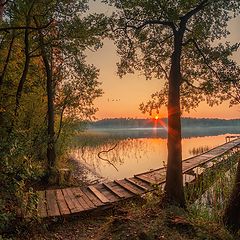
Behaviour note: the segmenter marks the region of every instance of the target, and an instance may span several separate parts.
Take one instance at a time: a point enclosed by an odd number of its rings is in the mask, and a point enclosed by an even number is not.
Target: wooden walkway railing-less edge
[[[92,185],[85,188],[76,187],[72,187],[61,189],[38,191],[39,198],[38,211],[40,218],[55,217],[63,216],[82,213],[91,210],[112,206],[114,203],[124,199],[127,199],[142,195],[150,191],[154,190],[154,185],[159,185],[163,187],[165,183],[166,172],[166,168],[158,168],[160,169],[153,170],[143,173],[137,174],[132,177],[114,181]],[[240,138],[229,142],[214,148],[200,155],[183,160],[183,175],[184,185],[195,180],[198,174],[200,174],[205,171],[205,169],[211,168],[216,162],[218,163],[226,159],[222,156],[228,152],[230,152],[240,146]]]

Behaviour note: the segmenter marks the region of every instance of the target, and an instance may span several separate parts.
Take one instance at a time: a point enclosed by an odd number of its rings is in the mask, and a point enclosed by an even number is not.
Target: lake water
[[[135,174],[158,168],[164,166],[167,160],[167,134],[165,129],[129,129],[113,130],[96,129],[94,130],[89,130],[86,132],[78,135],[77,140],[69,153],[71,157],[79,161],[99,175],[110,180],[119,179],[132,176]],[[240,135],[240,128],[227,128],[206,128],[184,129],[182,142],[183,152],[183,159],[190,157],[202,151],[204,151],[225,143],[225,137],[231,135]],[[100,151],[108,151],[100,154],[101,160],[98,155]]]

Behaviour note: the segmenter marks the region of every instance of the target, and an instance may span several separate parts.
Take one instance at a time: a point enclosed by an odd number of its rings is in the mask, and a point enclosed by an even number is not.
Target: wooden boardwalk
[[[166,172],[166,168],[163,167],[158,169],[134,175],[133,177],[92,185],[85,188],[76,187],[72,187],[61,189],[38,191],[39,197],[38,210],[40,218],[56,217],[82,213],[85,212],[96,209],[100,209],[111,206],[115,203],[125,199],[129,199],[138,196],[140,196],[150,191],[154,190],[155,185],[159,185],[163,187],[165,183]],[[183,160],[183,176],[184,184],[189,183],[195,180],[197,176],[218,163],[225,160],[225,154],[237,150],[238,152],[240,145],[240,138],[226,143],[210,150],[200,155]]]

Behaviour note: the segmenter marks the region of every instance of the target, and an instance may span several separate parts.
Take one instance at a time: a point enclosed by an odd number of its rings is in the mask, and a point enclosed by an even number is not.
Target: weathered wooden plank
[[[101,183],[102,184],[98,184],[94,186],[97,190],[101,192],[109,201],[110,202],[114,202],[119,201],[119,197],[116,196],[113,192],[108,189]]]
[[[38,206],[38,212],[40,217],[43,218],[47,217],[47,212],[46,197],[46,192],[44,191],[39,191],[37,192],[38,194],[38,201],[39,199]]]
[[[154,190],[153,189],[153,188],[152,184],[151,184],[147,182],[142,180],[135,177],[130,177],[129,179],[142,186],[146,188],[150,191]]]
[[[144,192],[138,189],[139,190],[137,190],[127,183],[126,180],[124,183],[124,180],[115,180],[114,182],[116,183],[130,192],[136,195],[142,194]]]
[[[46,196],[47,204],[47,208],[48,216],[51,217],[56,216],[60,216],[60,212],[58,206],[55,193],[55,190],[46,190]]]
[[[106,198],[103,194],[104,193],[102,193],[97,189],[93,186],[88,186],[88,188],[96,195],[94,196],[98,196],[97,197],[101,202],[105,203],[109,203],[110,202],[109,199]]]
[[[81,195],[81,197],[85,202],[89,209],[91,209],[95,208],[95,205],[93,203],[88,197],[82,190],[83,189],[78,188],[74,188],[76,192],[80,197]]]
[[[69,188],[65,188],[67,189],[62,189],[63,194],[66,202],[71,212],[72,213],[76,213],[80,211],[81,211],[81,209],[78,205],[76,206],[74,201],[73,198],[72,194],[70,193]]]
[[[82,189],[82,190],[93,204],[97,207],[104,205],[95,195],[95,194],[92,193],[89,189],[85,188],[86,189]]]
[[[69,208],[68,207],[63,194],[61,190],[62,189],[57,189],[56,192],[56,198],[59,208],[61,215],[67,215],[71,213]]]
[[[117,191],[122,192],[125,196],[126,198],[130,198],[134,196],[135,196],[135,194],[131,192],[130,192],[121,186],[114,182],[112,183],[115,184],[114,187]]]
[[[74,195],[73,191],[72,193],[72,188],[67,188],[66,190],[68,194],[68,195],[70,198],[75,207],[73,211],[71,211],[75,213],[80,212],[84,210],[83,206],[82,206]]]
[[[146,192],[150,190],[149,189],[139,184],[135,181],[129,178],[125,178],[125,180],[129,182],[139,188]]]
[[[80,203],[84,210],[88,210],[92,208],[94,206],[92,203],[92,206],[89,206],[85,200],[84,195],[85,195],[80,189],[76,187],[77,188],[71,188],[72,191],[75,197],[79,203]],[[85,197],[87,198],[86,195]]]
[[[196,176],[196,174],[192,168],[191,170],[186,172],[188,174],[194,176]]]
[[[122,192],[119,191],[108,183],[103,183],[103,185],[118,197],[121,198],[126,198],[126,195]]]
[[[71,213],[74,212],[75,206],[68,194],[67,190],[66,189],[62,189],[62,192],[64,196],[65,202],[66,200],[67,205],[71,212]]]
[[[136,175],[140,175],[147,174],[158,171],[161,172],[166,172],[166,171],[165,167],[161,167],[161,168],[149,170],[149,171],[136,174]]]
[[[158,184],[165,180],[166,176],[166,173],[162,174],[161,174],[157,172],[153,173],[155,174],[149,174],[151,175],[148,174],[143,176],[145,176],[151,179],[156,183],[154,184]]]
[[[145,175],[134,175],[134,177],[146,182],[152,184],[157,184],[156,180],[153,179],[148,177]]]

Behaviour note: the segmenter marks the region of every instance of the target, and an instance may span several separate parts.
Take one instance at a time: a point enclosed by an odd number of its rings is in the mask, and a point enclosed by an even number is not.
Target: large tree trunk
[[[236,177],[234,186],[227,206],[224,213],[223,219],[225,226],[231,230],[232,231],[237,232],[240,228],[240,159],[238,162]]]
[[[182,166],[182,156],[181,133],[181,121],[180,98],[181,72],[180,65],[181,59],[182,37],[180,34],[175,35],[174,50],[171,61],[171,66],[169,78],[168,108],[168,157],[166,179],[166,184],[165,189],[166,197],[166,201],[171,204],[178,205],[181,207],[185,207],[185,200],[183,187]]]

